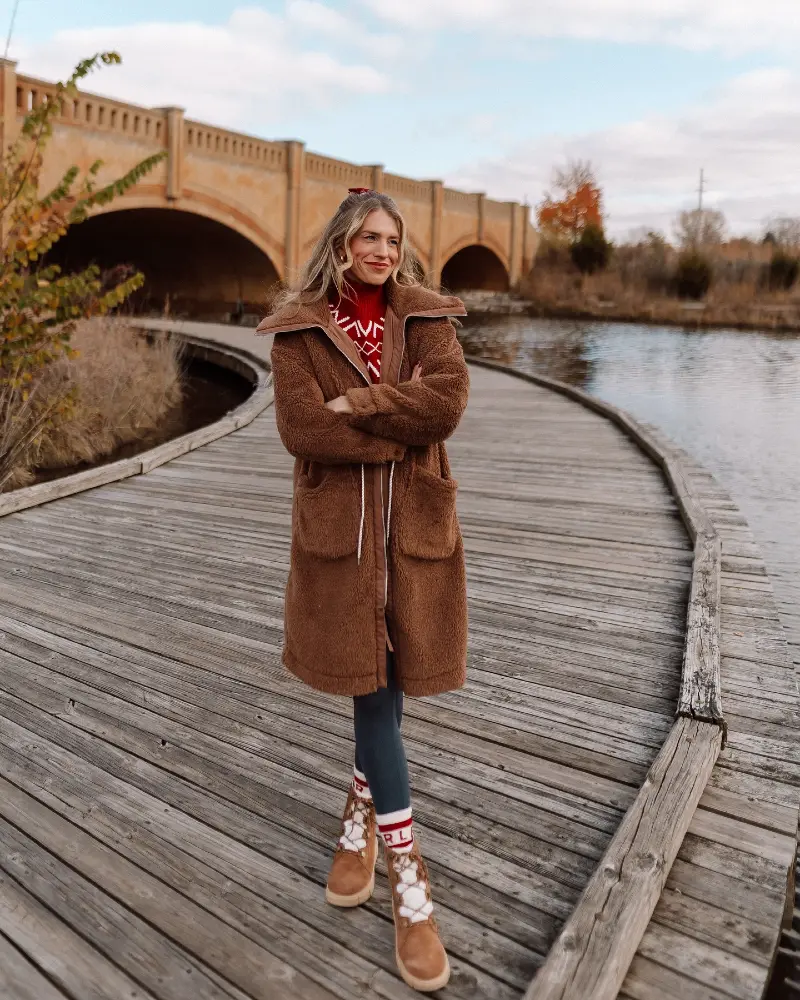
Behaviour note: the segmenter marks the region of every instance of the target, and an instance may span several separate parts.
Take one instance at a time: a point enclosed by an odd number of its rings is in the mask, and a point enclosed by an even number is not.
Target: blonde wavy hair
[[[423,269],[409,241],[405,221],[394,200],[387,195],[370,190],[358,189],[348,194],[326,226],[296,282],[277,296],[273,304],[273,312],[294,305],[305,305],[327,298],[333,288],[341,298],[350,287],[345,276],[353,262],[349,243],[360,231],[370,212],[381,209],[391,216],[397,225],[400,237],[398,262],[389,279],[401,285],[418,285],[423,283]]]

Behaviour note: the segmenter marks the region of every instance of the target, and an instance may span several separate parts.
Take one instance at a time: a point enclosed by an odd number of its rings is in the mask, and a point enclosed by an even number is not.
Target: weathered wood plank
[[[763,959],[783,885],[797,771],[792,695],[764,564],[739,513],[708,476],[648,427],[642,436],[673,471],[679,506],[638,442],[581,405],[501,372],[475,371],[470,409],[451,444],[468,564],[472,654],[468,687],[456,694],[408,704],[405,731],[421,834],[455,974],[445,996],[510,999],[525,987],[628,809],[667,733],[678,695],[693,555],[680,522],[709,511],[712,530],[723,536],[721,654],[732,739],[713,774],[623,988],[629,996],[718,999],[710,969],[723,969],[724,955],[742,945],[737,984],[764,979]],[[0,553],[9,569],[0,592],[0,744],[0,773],[60,817],[28,867],[13,870],[45,899],[41,870],[58,877],[60,860],[108,894],[112,927],[122,890],[91,853],[71,853],[65,837],[72,828],[121,856],[249,940],[275,937],[277,958],[337,996],[408,997],[394,971],[391,931],[381,894],[355,915],[359,934],[339,915],[318,907],[352,750],[350,706],[295,684],[280,668],[282,594],[288,563],[290,466],[267,414],[240,431],[143,476],[0,522]],[[205,989],[227,989],[236,1000],[252,1000],[252,988],[204,965]],[[50,899],[67,925],[86,901],[78,879],[74,901]],[[669,971],[652,959],[655,948],[688,951]],[[137,897],[121,901],[138,913]]]
[[[110,996],[118,1000],[158,1000],[135,980],[120,970],[3,871],[0,871],[0,931],[24,953],[60,988],[71,997],[79,996],[84,1000],[107,1000]]]
[[[9,1000],[65,1000],[66,995],[56,988],[4,935],[0,934],[0,996]]]
[[[344,997],[375,980],[374,962],[394,968],[392,935],[383,938],[374,930],[384,919],[359,915],[363,932],[365,920],[372,933],[352,941],[352,932],[339,913],[322,904],[322,894],[336,822],[331,820],[323,833],[309,820],[314,810],[297,808],[286,827],[277,827],[264,809],[258,818],[243,807],[227,803],[188,782],[179,782],[94,738],[92,748],[77,756],[26,730],[11,723],[8,734],[0,732],[5,751],[0,757],[0,769],[12,776],[13,781],[79,826],[215,915],[260,947],[262,941],[271,942],[302,976],[313,971]],[[455,955],[462,946],[471,959],[482,960],[482,943],[489,940],[488,961],[512,957],[520,964],[521,949],[498,948],[493,933],[464,919],[456,922]],[[465,962],[465,981],[477,981],[487,1000],[510,1000],[509,988]],[[37,745],[46,748],[31,767],[21,752]],[[66,775],[55,796],[49,789],[60,770]],[[466,879],[464,900],[474,900],[474,883]],[[260,798],[251,793],[242,804],[251,808]],[[518,928],[526,908],[516,907],[515,922]],[[487,908],[490,923],[496,911],[490,899]],[[331,944],[308,929],[322,930]],[[440,912],[448,919],[449,908],[440,905]],[[228,949],[232,961],[241,949]],[[325,977],[325,962],[334,963]]]
[[[568,997],[591,997],[595,1000],[612,1000],[618,993],[658,899],[721,748],[721,734],[717,728],[695,720],[678,719],[638,795],[621,824],[599,866],[526,994],[526,1000],[561,1000]]]
[[[195,430],[137,456],[13,491],[0,496],[0,517],[148,472],[167,461],[226,435],[249,423],[273,402],[273,391],[267,384],[267,374],[263,363],[251,355],[223,344],[204,343],[191,338],[184,338],[191,353],[211,358],[217,364],[247,373],[254,386],[253,395],[229,414],[211,424]]]
[[[717,534],[697,533],[691,591],[687,614],[685,647],[678,713],[687,717],[714,723],[723,727],[723,738],[725,729],[721,700],[720,643],[721,542]]]

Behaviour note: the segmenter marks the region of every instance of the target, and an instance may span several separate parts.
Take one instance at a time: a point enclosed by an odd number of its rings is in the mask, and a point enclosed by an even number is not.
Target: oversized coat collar
[[[404,348],[406,321],[413,317],[441,318],[467,315],[465,308],[459,297],[441,295],[422,286],[401,286],[390,280],[387,286],[388,307],[384,333],[382,380],[395,385]],[[328,304],[324,299],[310,304],[293,304],[265,318],[255,332],[260,335],[276,335],[315,328],[320,329],[367,383],[371,382],[370,375],[352,339],[332,318]]]
[[[463,316],[467,313],[462,302],[457,296],[445,296],[421,286],[402,286],[390,280],[387,285],[387,297],[389,306],[396,319],[404,326],[407,319],[413,316],[434,317]],[[285,333],[318,326],[327,332],[332,324],[328,304],[324,299],[310,304],[292,304],[265,318],[256,329],[256,333],[263,335]]]

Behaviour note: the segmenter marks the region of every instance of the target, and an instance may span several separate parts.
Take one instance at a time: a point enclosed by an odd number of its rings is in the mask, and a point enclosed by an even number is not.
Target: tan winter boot
[[[375,809],[372,801],[359,797],[351,785],[342,820],[342,830],[329,874],[326,890],[326,900],[333,905],[341,907],[354,907],[363,903],[370,898],[374,890],[377,847]]]
[[[427,869],[416,843],[410,853],[397,853],[390,849],[386,850],[387,869],[391,890],[396,936],[396,961],[402,977],[408,985],[421,992],[432,992],[445,986],[451,976],[447,955],[440,939],[436,919],[432,916],[433,906]]]

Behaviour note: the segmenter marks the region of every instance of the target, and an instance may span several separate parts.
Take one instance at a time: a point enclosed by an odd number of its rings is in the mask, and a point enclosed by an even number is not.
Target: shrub
[[[769,264],[765,265],[765,282],[771,290],[789,290],[796,282],[800,273],[800,261],[796,258],[779,251],[774,254]]]
[[[0,150],[0,491],[9,482],[22,454],[68,415],[75,400],[74,390],[54,394],[47,391],[46,372],[60,359],[71,355],[70,339],[79,318],[106,314],[122,303],[145,279],[137,272],[110,286],[102,280],[98,269],[93,266],[77,274],[64,275],[56,264],[42,264],[42,259],[72,225],[82,222],[93,208],[107,204],[133,186],[167,154],[160,153],[145,159],[116,181],[98,187],[96,179],[103,163],[96,161],[81,179],[78,167],[70,167],[52,190],[43,194],[39,190],[44,151],[53,133],[53,123],[77,93],[77,82],[98,66],[120,63],[117,53],[102,53],[81,62],[66,83],[57,84],[54,92],[26,115],[19,135],[6,151]]]
[[[705,296],[712,284],[712,267],[707,258],[698,252],[691,251],[681,255],[678,259],[674,277],[674,285],[676,293],[680,298],[699,300]]]
[[[611,250],[611,245],[606,239],[601,227],[590,223],[583,230],[579,238],[570,248],[570,254],[572,261],[581,273],[593,273],[606,267],[610,258]]]
[[[183,345],[174,338],[159,336],[150,340],[139,334],[122,318],[100,317],[79,322],[72,337],[73,356],[61,358],[50,367],[44,377],[48,394],[57,396],[74,389],[76,400],[68,418],[59,421],[50,433],[21,456],[16,473],[16,485],[23,485],[32,478],[31,468],[57,469],[100,460],[124,445],[142,440],[161,428],[166,414],[181,400],[183,391]]]

